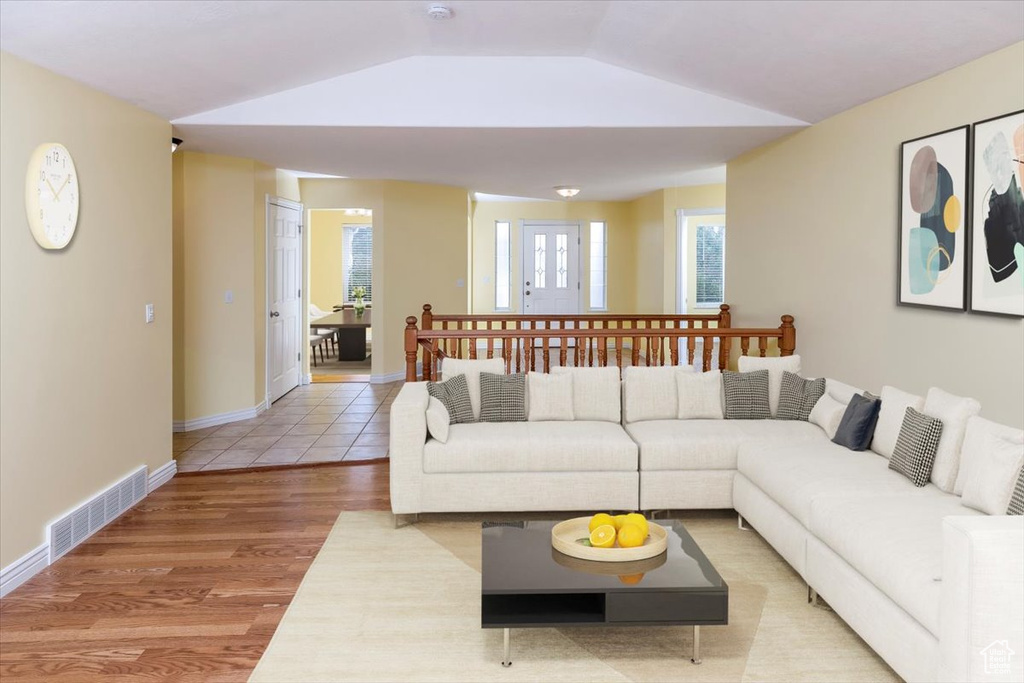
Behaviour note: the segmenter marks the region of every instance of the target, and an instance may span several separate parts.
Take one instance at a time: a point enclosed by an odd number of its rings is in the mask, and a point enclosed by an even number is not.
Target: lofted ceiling
[[[383,177],[464,185],[481,192],[549,197],[552,185],[577,183],[585,188],[581,198],[622,199],[661,187],[721,176],[721,165],[733,156],[811,123],[1024,39],[1024,3],[1018,1],[775,1],[749,2],[449,0],[455,18],[440,23],[426,17],[429,1],[291,1],[61,2],[4,0],[0,5],[0,48],[168,118],[190,149],[250,156],[277,166],[355,177]]]

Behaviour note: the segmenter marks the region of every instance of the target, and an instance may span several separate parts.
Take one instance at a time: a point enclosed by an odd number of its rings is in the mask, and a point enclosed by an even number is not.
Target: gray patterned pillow
[[[448,411],[452,424],[463,423],[471,423],[476,421],[472,408],[466,376],[459,374],[440,383],[430,382],[427,385],[428,394],[440,400]]]
[[[826,384],[825,379],[821,378],[810,380],[804,379],[793,373],[784,370],[781,382],[780,399],[775,419],[807,421],[814,406],[824,393]]]
[[[527,417],[525,405],[526,375],[522,373],[508,375],[480,372],[481,406],[480,422],[503,422],[526,421]]]
[[[943,426],[942,422],[936,418],[925,415],[908,406],[904,418],[894,450],[889,462],[889,468],[902,474],[912,481],[916,487],[923,487],[929,482]]]
[[[724,415],[725,419],[770,419],[771,415],[769,399],[769,374],[767,369],[743,373],[729,371],[723,372],[723,382],[725,397],[725,408]]]
[[[1024,515],[1024,466],[1018,473],[1017,480],[1006,513],[1008,515]]]

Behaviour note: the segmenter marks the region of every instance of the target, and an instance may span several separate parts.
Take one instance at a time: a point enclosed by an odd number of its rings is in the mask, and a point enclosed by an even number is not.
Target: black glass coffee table
[[[482,628],[504,628],[504,666],[510,666],[511,629],[566,626],[626,626],[693,625],[693,664],[700,664],[699,626],[728,624],[728,587],[680,521],[658,522],[668,531],[668,550],[657,557],[637,562],[613,563],[579,560],[554,550],[551,545],[551,530],[557,521],[484,523],[482,533]]]

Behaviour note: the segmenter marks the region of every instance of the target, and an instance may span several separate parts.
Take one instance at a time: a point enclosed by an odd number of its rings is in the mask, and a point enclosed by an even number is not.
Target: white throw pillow
[[[624,412],[625,421],[630,423],[651,420],[676,419],[678,414],[678,390],[676,382],[676,375],[682,373],[691,373],[695,370],[690,366],[639,367],[630,366],[623,370]]]
[[[573,399],[573,374],[562,374],[556,375],[534,372],[530,372],[527,377],[527,392],[529,396],[528,421],[571,421],[575,419]]]
[[[428,431],[431,437],[442,443],[447,443],[450,424],[450,415],[444,404],[437,398],[430,396],[426,413],[426,422]]]
[[[924,398],[920,396],[911,394],[890,386],[883,386],[880,394],[881,406],[871,446],[872,451],[887,458],[891,458],[908,406],[919,412],[923,412]]]
[[[963,489],[963,505],[993,515],[1005,515],[1021,468],[1024,463],[1024,441],[1019,434],[1013,439],[1005,438],[995,430],[972,422],[981,418],[974,417],[968,424],[964,445],[962,469],[967,469]],[[969,460],[972,466],[967,467]],[[1002,425],[993,425],[998,428]]]
[[[923,413],[942,421],[943,427],[930,480],[944,492],[953,492],[959,468],[961,447],[963,443],[968,418],[978,415],[981,409],[980,403],[974,399],[953,395],[932,386],[926,396]]]
[[[801,370],[801,360],[798,354],[785,357],[772,357],[740,356],[738,363],[738,372],[751,372],[766,369],[769,374],[769,406],[772,417],[776,416],[780,398],[782,377],[782,373],[786,371],[799,375]]]
[[[826,393],[839,402],[846,406],[848,405],[854,395],[863,394],[864,390],[852,386],[830,378],[826,378]]]
[[[678,419],[723,419],[722,382],[721,371],[717,369],[702,373],[680,372],[675,376],[678,392]]]
[[[830,440],[834,437],[848,405],[840,402],[827,391],[816,403],[809,416],[809,422],[818,425],[826,434]]]
[[[570,374],[573,378],[573,405],[574,419],[582,421],[605,421],[617,423],[621,422],[620,372],[618,367],[570,367],[556,366],[551,368],[551,374],[556,375]]]
[[[986,478],[985,471],[994,468],[991,456],[992,452],[1015,448],[1019,452],[1024,453],[1024,430],[1002,425],[975,415],[968,420],[961,452],[960,464],[954,490],[955,495],[963,495],[966,503],[967,498],[966,485],[969,480]],[[1011,493],[1016,478],[1016,470],[1009,475],[1008,484]],[[1008,503],[1004,503],[1002,510],[996,514],[1004,514]]]
[[[442,360],[441,373],[441,382],[461,374],[466,376],[470,399],[475,420],[479,420],[481,409],[481,395],[479,375],[483,372],[498,374],[505,374],[504,360],[499,358],[479,360],[469,360],[446,358]]]

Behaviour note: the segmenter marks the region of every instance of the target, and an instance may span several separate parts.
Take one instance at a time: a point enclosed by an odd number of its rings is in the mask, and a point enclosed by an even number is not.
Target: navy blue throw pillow
[[[869,447],[874,433],[880,410],[881,402],[877,397],[872,397],[857,394],[852,397],[844,414],[832,442],[856,451],[864,451]]]

